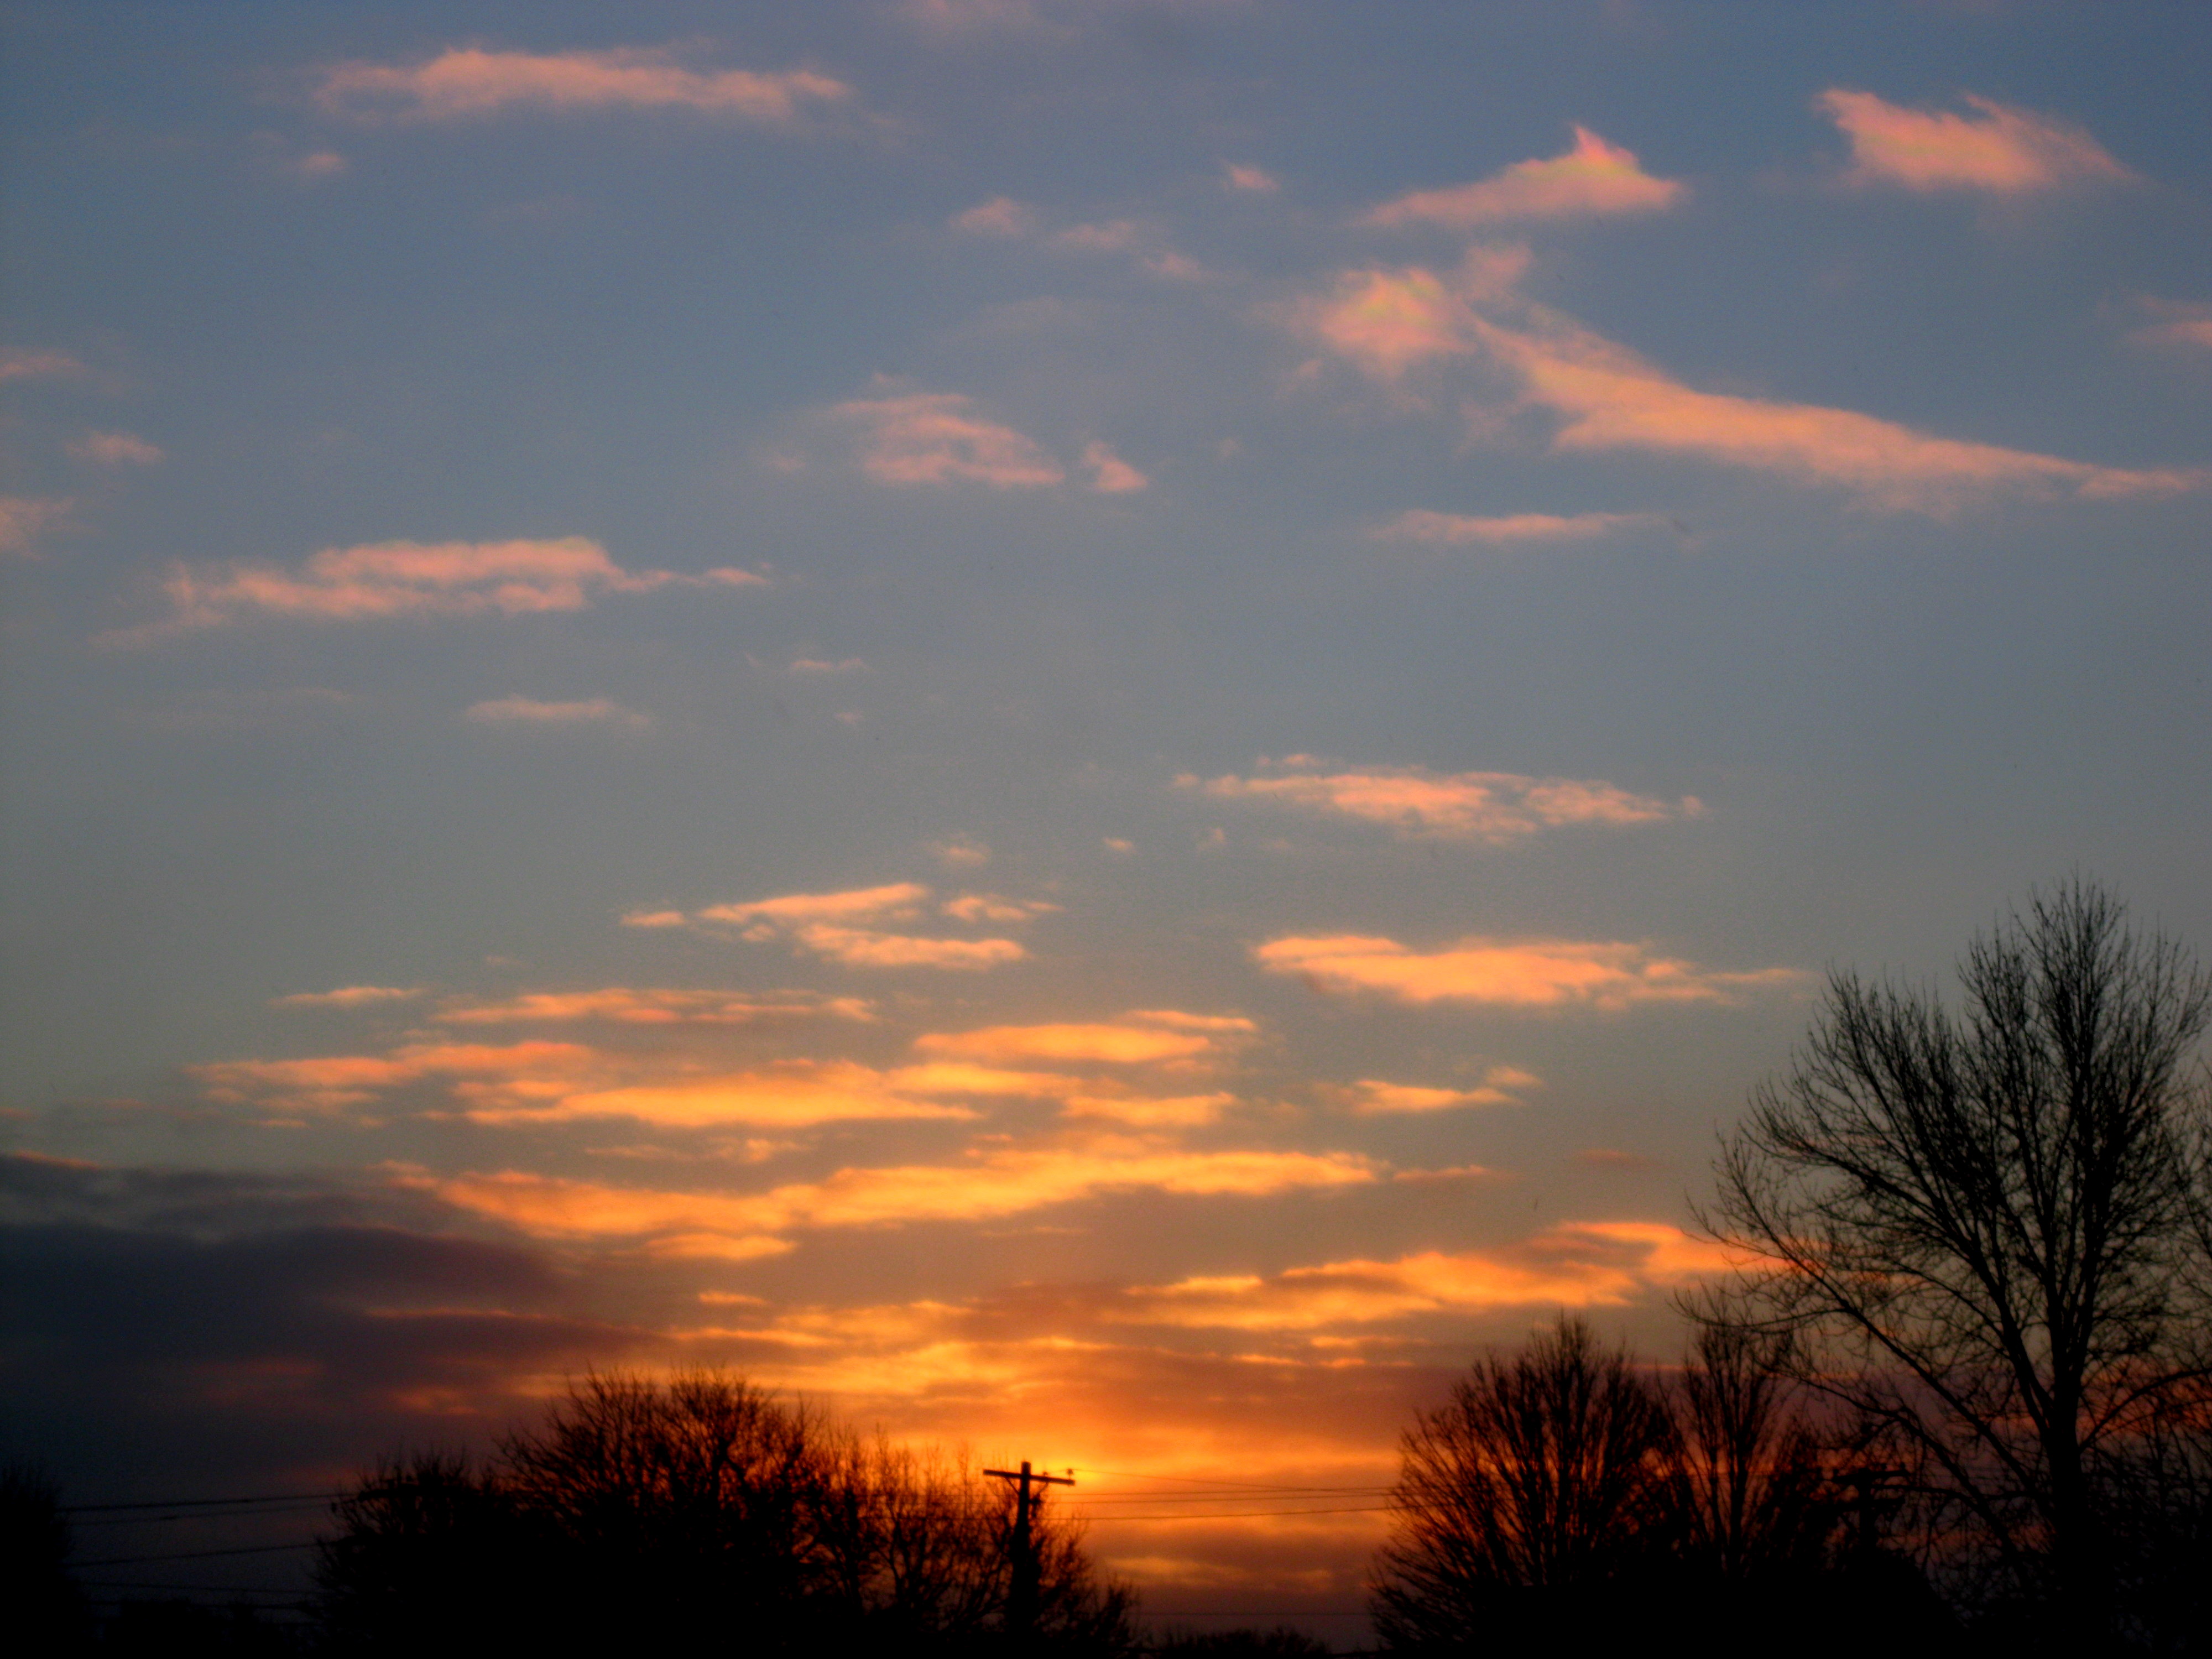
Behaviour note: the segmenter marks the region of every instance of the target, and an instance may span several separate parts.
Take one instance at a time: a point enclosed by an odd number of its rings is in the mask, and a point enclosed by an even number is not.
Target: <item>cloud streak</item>
[[[2012,196],[2046,191],[2069,185],[2126,182],[2135,177],[2080,127],[1970,94],[1963,97],[1975,115],[1917,110],[1890,104],[1873,94],[1832,88],[1817,96],[1814,106],[1832,120],[1850,143],[1852,161],[1844,179],[1856,185],[1893,185],[1923,193],[1960,189]]]
[[[767,128],[790,129],[809,111],[848,102],[854,90],[842,82],[807,70],[695,70],[684,65],[671,48],[621,48],[552,53],[451,46],[419,64],[404,65],[347,62],[324,71],[315,92],[316,101],[328,112],[357,118],[385,117],[433,122],[481,118],[515,111],[572,114],[616,110],[682,110]]]
[[[1645,1004],[1728,1003],[1749,992],[1794,985],[1804,978],[1796,969],[1773,969],[1737,973],[1712,971],[1683,960],[1655,956],[1645,945],[1623,942],[1470,937],[1437,951],[1420,951],[1387,938],[1345,934],[1283,937],[1254,948],[1252,957],[1267,971],[1298,977],[1316,991],[1333,995],[1370,994],[1411,1006],[1458,1002],[1526,1010],[1593,1009],[1615,1011]]]
[[[597,726],[637,730],[651,726],[651,717],[605,697],[553,702],[514,696],[477,702],[465,710],[465,719],[480,725],[544,728]]]
[[[1425,222],[1462,230],[1503,221],[1555,220],[1656,212],[1674,205],[1687,195],[1687,187],[1677,181],[1657,179],[1644,172],[1636,153],[1609,143],[1589,129],[1576,125],[1572,147],[1558,156],[1519,161],[1482,180],[1450,187],[1412,192],[1370,210],[1361,222],[1384,228]]]
[[[173,614],[161,622],[109,637],[112,642],[128,643],[172,633],[216,627],[256,617],[337,622],[436,617],[515,616],[580,611],[605,593],[636,594],[673,587],[707,589],[766,586],[766,578],[754,572],[723,567],[693,575],[663,570],[629,571],[616,564],[599,542],[574,537],[556,539],[428,544],[399,541],[322,550],[295,570],[243,562],[198,569],[177,563],[164,585]]]
[[[937,902],[932,889],[915,882],[828,893],[787,895],[769,899],[709,906],[687,915],[681,912],[638,912],[624,917],[625,925],[641,927],[678,926],[736,930],[738,937],[753,943],[787,942],[806,952],[848,966],[874,969],[928,968],[976,972],[1023,960],[1029,954],[1018,941],[1007,938],[951,938],[919,934],[890,924],[915,924],[933,916],[963,924],[1021,922],[1058,908],[1050,904],[1005,899],[994,895],[965,894]]]
[[[1368,532],[1370,539],[1448,546],[1478,545],[1497,547],[1541,543],[1584,542],[1621,532],[1666,526],[1671,522],[1666,514],[1649,512],[1626,513],[1589,512],[1568,515],[1528,513],[1491,516],[1454,514],[1415,508],[1403,513]]]
[[[1464,361],[1504,380],[1520,408],[1549,414],[1557,422],[1549,446],[1556,453],[1629,451],[1671,455],[1781,477],[1802,484],[1841,489],[1869,508],[1944,516],[2006,499],[2087,501],[2169,495],[2203,489],[2209,475],[2203,469],[2114,467],[1927,434],[1900,423],[1844,409],[1696,390],[1636,354],[1554,312],[1527,303],[1514,292],[1526,250],[1477,250],[1457,271],[1442,276],[1423,267],[1346,272],[1326,295],[1290,313],[1290,321],[1375,380],[1395,387],[1416,368]]]
[[[1589,823],[1619,828],[1700,816],[1705,809],[1694,797],[1674,802],[1636,794],[1607,782],[1491,772],[1440,774],[1413,767],[1324,771],[1307,756],[1289,757],[1268,775],[1200,779],[1190,774],[1177,777],[1177,785],[1216,799],[1255,802],[1390,827],[1403,837],[1478,841],[1501,846],[1522,842],[1551,829]]]

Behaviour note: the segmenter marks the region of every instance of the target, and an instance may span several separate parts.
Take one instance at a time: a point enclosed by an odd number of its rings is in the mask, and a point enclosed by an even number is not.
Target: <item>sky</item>
[[[1295,0],[853,0],[853,3],[101,3],[0,9],[0,790],[8,1449],[44,1457],[78,1503],[319,1491],[398,1446],[482,1445],[590,1367],[719,1364],[889,1432],[1076,1471],[1094,1554],[1165,1619],[1295,1621],[1352,1637],[1398,1434],[1474,1358],[1567,1310],[1662,1361],[1682,1342],[1673,1304],[1722,1260],[1695,1220],[1717,1137],[1790,1055],[1838,969],[1929,985],[2035,884],[2087,874],[2183,941],[2210,941],[2212,179],[2202,121],[2212,21],[2172,4],[1308,3]]]

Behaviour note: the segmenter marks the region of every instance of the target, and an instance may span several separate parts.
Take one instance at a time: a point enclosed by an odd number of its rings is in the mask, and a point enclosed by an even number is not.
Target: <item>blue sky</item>
[[[586,1364],[727,1363],[911,1434],[1173,1480],[1261,1466],[1290,1479],[1387,1480],[1395,1427],[1471,1355],[1569,1304],[1663,1352],[1669,1297],[1711,1265],[1690,1223],[1714,1134],[1802,1030],[1832,966],[1929,978],[2030,884],[2081,870],[2184,939],[2212,936],[2205,879],[2212,210],[2197,109],[2212,31],[2175,6],[1392,5],[921,0],[905,5],[9,6],[0,285],[7,1100],[15,1218],[54,1272],[33,1437],[88,1490],[162,1476],[161,1433],[236,1434],[230,1468],[309,1484],[426,1424],[482,1435]],[[1100,1522],[1094,1542],[1165,1611],[1352,1605],[1371,1516],[1263,1531]],[[270,1308],[121,1343],[108,1327],[157,1279],[191,1304],[222,1252],[274,1252]]]

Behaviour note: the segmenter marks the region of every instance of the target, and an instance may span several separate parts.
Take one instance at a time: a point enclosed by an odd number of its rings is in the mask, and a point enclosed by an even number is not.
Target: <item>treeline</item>
[[[362,1656],[446,1652],[602,1653],[682,1644],[681,1651],[978,1653],[1007,1649],[1076,1656],[1125,1653],[1134,1644],[1131,1592],[1096,1577],[1071,1527],[1039,1498],[1023,1526],[1015,1492],[974,1467],[856,1434],[728,1376],[702,1371],[660,1383],[628,1376],[595,1376],[575,1386],[539,1427],[511,1435],[485,1460],[423,1455],[383,1468],[337,1506],[337,1529],[319,1547],[317,1620],[325,1651]]]

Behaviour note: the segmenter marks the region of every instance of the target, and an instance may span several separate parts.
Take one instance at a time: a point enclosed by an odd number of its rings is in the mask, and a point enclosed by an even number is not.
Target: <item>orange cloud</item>
[[[1458,515],[1425,510],[1409,510],[1369,532],[1370,538],[1448,545],[1506,545],[1533,542],[1583,541],[1620,531],[1661,526],[1669,522],[1665,514],[1653,513],[1587,513],[1568,515],[1528,513],[1498,516]]]
[[[1260,1197],[1370,1183],[1377,1177],[1370,1162],[1352,1154],[1241,1151],[1194,1152],[1123,1138],[1102,1137],[1089,1142],[1038,1149],[1001,1149],[949,1164],[843,1169],[820,1182],[794,1183],[754,1194],[687,1194],[609,1187],[515,1171],[423,1182],[460,1207],[495,1217],[526,1231],[564,1237],[635,1237],[662,1232],[702,1232],[744,1237],[811,1229],[883,1226],[998,1218],[1140,1188],[1186,1195]]]
[[[47,531],[67,525],[76,503],[69,498],[47,498],[0,495],[0,553],[28,553],[40,538]]]
[[[1117,1122],[1134,1128],[1158,1129],[1198,1127],[1218,1121],[1225,1110],[1237,1103],[1235,1096],[1225,1091],[1172,1097],[1085,1093],[1069,1095],[1061,1106],[1063,1115],[1071,1119],[1095,1119]]]
[[[343,63],[323,73],[316,100],[329,112],[357,117],[389,116],[434,121],[486,116],[516,108],[567,113],[616,109],[684,109],[770,127],[790,127],[806,106],[838,103],[851,98],[849,85],[811,71],[696,70],[683,67],[671,49],[622,48],[549,54],[455,46],[414,66]]]
[[[592,726],[640,729],[651,725],[651,717],[605,697],[566,702],[546,702],[517,696],[474,703],[465,711],[465,718],[477,724],[546,727]]]
[[[209,1098],[226,1103],[254,1103],[287,1111],[335,1112],[368,1102],[383,1091],[434,1079],[454,1081],[495,1079],[497,1088],[512,1092],[555,1094],[600,1069],[603,1057],[589,1048],[566,1042],[526,1042],[504,1045],[422,1043],[404,1046],[385,1056],[342,1055],[281,1060],[249,1060],[203,1064],[185,1068],[202,1083]]]
[[[1027,958],[1027,951],[1016,940],[1002,938],[975,939],[932,938],[884,930],[881,923],[920,921],[933,891],[921,884],[905,883],[828,894],[798,894],[767,900],[708,907],[689,920],[700,923],[735,925],[751,943],[786,940],[807,951],[845,965],[871,968],[927,967],[958,970],[981,970]],[[940,913],[960,921],[1023,921],[1057,908],[1047,903],[1006,900],[992,895],[965,895],[939,906]],[[629,926],[665,926],[673,913],[646,913],[624,918]]]
[[[1413,1006],[1462,1001],[1529,1009],[1584,1006],[1615,1011],[1638,1003],[1728,1002],[1747,990],[1796,983],[1804,976],[1795,969],[1771,969],[1747,973],[1716,973],[1681,960],[1653,957],[1646,945],[1630,943],[1469,938],[1443,950],[1421,953],[1386,938],[1337,935],[1283,938],[1255,948],[1253,957],[1267,971],[1299,976],[1318,991],[1337,994],[1370,993]]]
[[[1620,1305],[1656,1287],[1678,1285],[1728,1267],[1730,1261],[1721,1249],[1662,1222],[1568,1222],[1506,1249],[1456,1254],[1428,1251],[1386,1261],[1355,1260],[1291,1269],[1275,1276],[1200,1277],[1129,1291],[1115,1317],[1135,1323],[1229,1328],[1256,1331],[1300,1331],[1443,1313],[1479,1313],[1510,1307]]]
[[[1462,1108],[1522,1104],[1510,1089],[1539,1086],[1540,1080],[1530,1073],[1511,1067],[1491,1067],[1480,1086],[1467,1090],[1408,1085],[1376,1079],[1360,1079],[1350,1091],[1352,1110],[1360,1115],[1426,1113]]]
[[[1280,763],[1284,767],[1305,766],[1271,776],[1224,776],[1206,781],[1184,774],[1176,782],[1218,799],[1254,800],[1389,825],[1403,836],[1475,840],[1504,846],[1563,825],[1595,823],[1618,827],[1700,815],[1704,808],[1693,797],[1674,803],[1635,794],[1607,782],[1494,773],[1435,774],[1419,768],[1372,769],[1360,771],[1324,772],[1311,768],[1311,757],[1298,756]]]
[[[119,432],[90,432],[81,441],[69,446],[69,453],[76,458],[104,465],[156,464],[166,459],[165,452],[156,446],[129,433]]]
[[[1845,178],[1856,185],[1888,184],[1922,192],[1961,188],[2013,195],[2046,191],[2068,184],[2126,181],[2134,176],[2079,127],[1969,94],[1963,98],[1978,115],[1915,110],[1889,104],[1875,94],[1832,88],[1816,97],[1814,106],[1832,118],[1851,143],[1852,165]]]
[[[862,998],[823,998],[811,993],[793,991],[759,994],[724,991],[612,987],[572,993],[529,993],[503,1000],[451,1004],[435,1016],[441,1023],[472,1024],[595,1020],[642,1026],[686,1024],[738,1025],[826,1016],[863,1021],[873,1018],[873,1005]],[[325,994],[331,998],[353,994],[343,992]],[[379,991],[380,995],[416,994]]]
[[[762,586],[767,579],[753,572],[723,567],[692,575],[658,570],[630,572],[615,564],[600,544],[581,537],[555,539],[429,544],[403,541],[321,550],[297,572],[242,562],[203,573],[177,563],[165,585],[174,613],[163,623],[111,638],[120,641],[221,624],[254,614],[337,621],[415,616],[520,615],[582,610],[599,594],[647,592],[673,586],[696,587]]]
[[[323,1007],[351,1008],[419,998],[424,994],[424,987],[402,988],[372,986],[354,986],[337,988],[327,992],[293,994],[276,999],[271,1006],[281,1007]]]
[[[1172,1011],[1136,1012],[1116,1022],[994,1026],[964,1032],[927,1034],[916,1038],[914,1047],[922,1053],[995,1062],[1012,1060],[1148,1064],[1188,1060],[1219,1052],[1224,1045],[1256,1030],[1252,1022],[1240,1018],[1186,1016]]]
[[[1559,156],[1520,161],[1485,179],[1453,187],[1413,192],[1370,210],[1362,222],[1384,228],[1425,222],[1462,230],[1502,220],[1558,219],[1656,211],[1674,204],[1686,194],[1686,186],[1644,173],[1634,152],[1610,143],[1586,128],[1576,125],[1572,148]]]
[[[969,481],[999,490],[1054,487],[1065,482],[1066,471],[1029,437],[1011,427],[975,415],[975,400],[961,393],[915,393],[900,396],[847,401],[830,410],[832,417],[857,431],[861,469],[873,482],[891,486],[938,485]]]
[[[963,1108],[911,1097],[895,1090],[883,1073],[852,1062],[794,1060],[756,1071],[564,1093],[551,1100],[539,1100],[534,1090],[516,1099],[498,1090],[456,1091],[474,1101],[465,1115],[476,1121],[497,1123],[562,1121],[619,1116],[669,1127],[697,1128],[738,1125],[786,1129],[813,1127],[833,1121],[972,1118],[975,1114]]]

